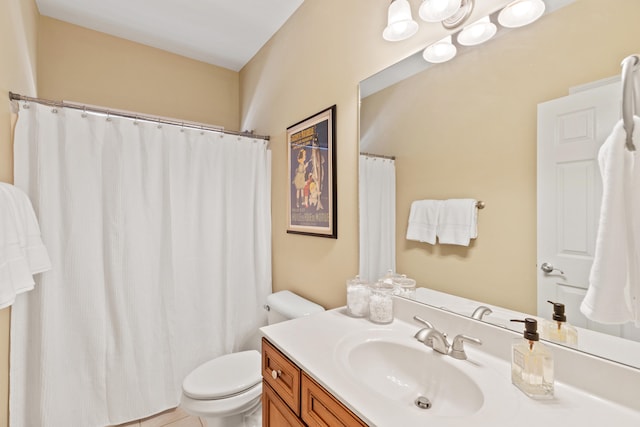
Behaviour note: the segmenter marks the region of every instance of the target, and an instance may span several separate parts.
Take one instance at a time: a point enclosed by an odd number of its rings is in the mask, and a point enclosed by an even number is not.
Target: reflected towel
[[[409,240],[413,240],[428,243],[434,245],[436,242],[436,231],[439,218],[439,214],[443,201],[439,200],[419,200],[412,203],[410,213],[406,237]]]
[[[640,166],[639,151],[630,152],[625,147],[626,134],[621,121],[615,125],[612,132],[600,149],[598,158],[603,184],[603,192],[594,258],[589,279],[589,287],[580,307],[581,312],[590,319],[597,322],[609,324],[621,324],[630,321],[640,322],[640,275],[638,269],[638,257],[640,253]],[[635,131],[633,141],[640,151],[640,133]],[[634,117],[635,129],[640,129],[640,118]]]
[[[471,239],[477,238],[477,208],[475,199],[449,199],[444,201],[439,216],[437,230],[437,235],[439,243],[444,244],[450,244],[468,246]]]

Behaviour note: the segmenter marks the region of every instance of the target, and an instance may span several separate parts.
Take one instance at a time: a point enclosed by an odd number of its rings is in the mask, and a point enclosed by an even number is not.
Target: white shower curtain
[[[360,155],[359,166],[359,207],[360,263],[359,274],[361,278],[374,281],[380,278],[390,269],[395,272],[395,237],[396,217],[395,164],[395,160]]]
[[[13,307],[11,327],[10,416],[12,426],[90,427],[122,423],[178,406],[182,380],[191,369],[210,358],[242,348],[266,318],[261,308],[271,288],[270,154],[265,141],[114,117],[107,117],[33,103],[19,113],[15,137],[15,184],[29,194],[39,218],[43,239],[50,253],[54,269],[42,275],[36,289],[20,298]]]

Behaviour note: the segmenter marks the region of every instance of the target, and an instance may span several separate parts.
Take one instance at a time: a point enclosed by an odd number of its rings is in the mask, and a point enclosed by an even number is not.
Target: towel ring
[[[636,66],[640,62],[640,58],[636,55],[630,55],[621,62],[622,71],[621,75],[623,88],[622,89],[622,109],[623,127],[626,133],[626,146],[629,151],[635,151],[635,145],[633,144],[634,118],[635,109],[634,82],[633,76]]]

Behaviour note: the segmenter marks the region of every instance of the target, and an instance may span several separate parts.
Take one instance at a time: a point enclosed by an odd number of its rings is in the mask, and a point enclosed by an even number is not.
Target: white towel
[[[12,304],[18,294],[31,290],[35,284],[32,275],[48,270],[52,267],[47,252],[40,237],[40,230],[31,204],[27,196],[22,191],[11,185],[4,183],[0,183],[0,309]]]
[[[432,245],[436,243],[436,232],[439,214],[443,201],[439,200],[420,200],[412,202],[410,213],[406,237],[409,240],[413,240],[428,243]]]
[[[598,158],[603,184],[603,192],[593,265],[590,273],[588,290],[580,308],[584,315],[593,321],[609,324],[621,324],[630,321],[640,322],[640,275],[638,269],[638,257],[640,253],[640,168],[639,151],[630,152],[625,147],[626,134],[621,120],[615,126],[612,132],[600,149]],[[635,132],[633,140],[637,150],[640,150],[640,118],[634,117]]]
[[[450,244],[468,246],[471,239],[477,238],[477,213],[476,200],[472,199],[449,199],[444,201],[439,216],[437,230],[437,236],[440,244]]]

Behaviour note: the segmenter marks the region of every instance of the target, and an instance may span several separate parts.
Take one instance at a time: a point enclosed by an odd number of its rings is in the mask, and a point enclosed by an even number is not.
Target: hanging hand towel
[[[41,239],[40,228],[32,205],[26,193],[14,186],[6,183],[0,183],[0,189],[8,196],[8,200],[14,215],[18,229],[18,234],[20,241],[20,245],[29,266],[29,270],[31,274],[35,274],[50,270],[52,266],[47,250]]]
[[[51,269],[51,263],[46,249],[41,239],[39,226],[31,204],[26,194],[15,187],[5,183],[0,183],[0,308],[11,305],[14,301],[16,295],[32,289],[35,283],[31,275]]]
[[[32,288],[34,284],[29,268],[20,245],[20,239],[18,235],[18,227],[15,216],[9,197],[4,191],[0,190],[0,308],[4,308],[14,303],[16,294],[23,292]]]
[[[439,243],[444,244],[450,244],[468,246],[471,239],[477,238],[477,213],[476,200],[472,199],[448,199],[443,202],[438,221],[437,234]]]
[[[436,243],[436,230],[439,216],[439,212],[443,202],[440,200],[419,200],[412,203],[410,213],[406,237],[409,240],[413,240],[428,243],[432,245]]]
[[[640,181],[640,159],[637,158],[639,151],[630,152],[625,147],[626,134],[620,121],[600,149],[598,158],[603,184],[603,192],[594,258],[589,278],[589,287],[580,307],[581,312],[590,319],[597,322],[609,324],[621,324],[630,321],[640,321],[639,305],[640,281],[638,270],[638,259],[640,239],[640,196],[638,192]],[[640,140],[637,136],[639,132],[634,132],[633,142],[640,150]],[[634,117],[635,129],[640,129],[640,118]]]

